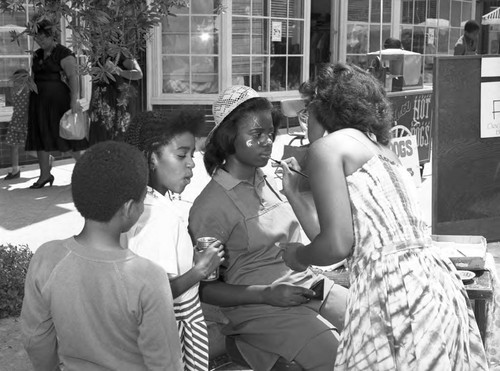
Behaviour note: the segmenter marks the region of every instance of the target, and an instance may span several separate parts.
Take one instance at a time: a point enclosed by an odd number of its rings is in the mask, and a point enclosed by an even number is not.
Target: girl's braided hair
[[[185,110],[163,111],[144,111],[135,115],[125,134],[125,141],[139,149],[145,156],[149,164],[153,153],[159,154],[163,146],[167,145],[175,136],[188,132],[198,138],[205,123],[205,119],[202,111],[192,110]]]

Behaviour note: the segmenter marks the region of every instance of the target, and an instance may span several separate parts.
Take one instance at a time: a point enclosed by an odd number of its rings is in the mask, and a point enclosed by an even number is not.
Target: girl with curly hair
[[[193,160],[195,149],[195,139],[204,123],[204,115],[195,111],[180,110],[171,112],[161,111],[142,112],[136,115],[126,134],[126,141],[140,149],[146,157],[149,168],[149,180],[145,202],[145,210],[134,227],[122,236],[122,242],[138,255],[150,259],[164,268],[170,280],[185,370],[193,370],[204,371],[208,369],[208,339],[207,328],[199,301],[198,289],[200,281],[204,279],[218,267],[224,253],[218,240],[203,251],[195,251],[188,232],[187,223],[179,206],[172,198],[172,193],[180,194],[190,182],[195,164]]]
[[[337,63],[326,67],[317,77],[315,95],[309,106],[309,126],[319,125],[330,133],[311,144],[308,160],[310,182],[320,224],[320,232],[309,245],[294,244],[289,246],[283,256],[287,265],[297,271],[305,271],[309,265],[329,265],[347,258],[350,271],[350,288],[344,327],[337,352],[335,370],[484,370],[488,368],[480,336],[466,291],[451,262],[439,256],[431,249],[430,235],[419,208],[416,190],[409,174],[388,146],[392,115],[391,108],[384,89],[374,77],[356,66]],[[284,166],[284,182],[287,194],[297,194],[297,176],[289,171],[288,166],[298,169],[297,161],[288,158]],[[299,205],[291,203],[300,219]]]

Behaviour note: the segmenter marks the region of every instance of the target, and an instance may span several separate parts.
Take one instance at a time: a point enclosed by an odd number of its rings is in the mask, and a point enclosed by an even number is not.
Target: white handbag
[[[66,111],[60,121],[60,127],[59,134],[61,138],[69,140],[79,140],[83,139],[87,136],[88,128],[88,123],[87,116],[84,112],[80,111],[76,113],[72,113],[71,109]]]

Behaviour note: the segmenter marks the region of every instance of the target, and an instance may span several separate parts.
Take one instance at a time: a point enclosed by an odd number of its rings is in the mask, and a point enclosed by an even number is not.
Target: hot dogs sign
[[[407,127],[413,136],[415,134],[420,164],[430,161],[431,127],[433,119],[433,108],[432,93],[419,94],[402,96],[394,96],[389,98],[393,104],[394,120],[394,126],[399,125]]]
[[[397,155],[414,180],[416,185],[419,186],[421,182],[421,177],[419,163],[429,162],[430,156],[431,127],[433,112],[432,97],[432,93],[425,93],[416,95],[396,96],[390,97],[393,104],[394,116],[394,126],[392,130],[393,138],[391,141],[391,148]]]

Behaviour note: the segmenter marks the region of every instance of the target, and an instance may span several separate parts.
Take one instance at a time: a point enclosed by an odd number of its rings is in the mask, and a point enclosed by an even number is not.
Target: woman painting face
[[[152,187],[164,195],[168,190],[175,193],[181,193],[190,182],[193,175],[193,169],[195,166],[193,159],[195,148],[195,138],[191,133],[187,132],[175,136],[168,144],[160,148],[159,153],[153,153],[151,159],[152,166],[151,179]]]
[[[238,124],[238,134],[234,143],[235,153],[232,155],[236,161],[245,166],[254,168],[265,166],[269,160],[272,150],[274,138],[274,130],[271,112],[268,109],[263,111],[253,112],[246,115],[241,118]]]

